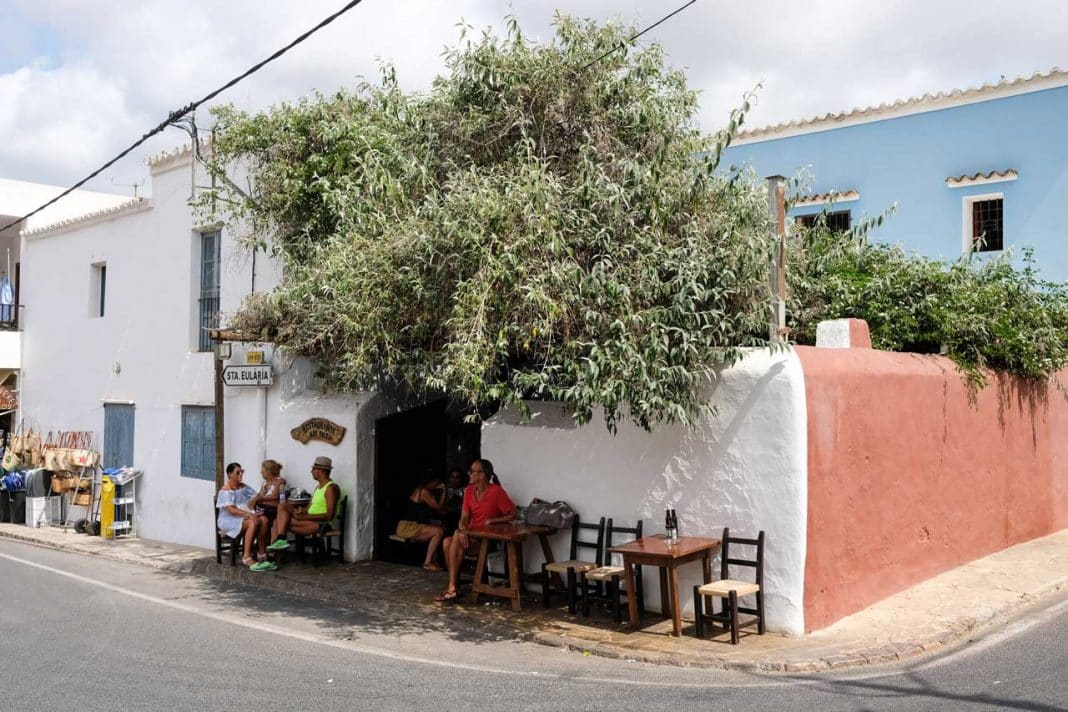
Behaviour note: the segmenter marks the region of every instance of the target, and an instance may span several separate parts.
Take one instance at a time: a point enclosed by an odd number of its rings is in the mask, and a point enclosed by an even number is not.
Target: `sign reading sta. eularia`
[[[291,437],[305,445],[312,440],[316,440],[336,445],[343,439],[346,428],[324,418],[311,418],[291,430]]]

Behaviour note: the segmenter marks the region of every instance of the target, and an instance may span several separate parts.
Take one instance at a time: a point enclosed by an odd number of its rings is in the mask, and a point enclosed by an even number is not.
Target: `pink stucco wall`
[[[797,348],[804,372],[808,417],[808,525],[804,596],[806,629],[815,630],[938,573],[985,555],[1068,526],[1068,402],[1053,386],[1034,387],[1019,379],[995,376],[973,403],[953,362],[945,358],[859,349]]]

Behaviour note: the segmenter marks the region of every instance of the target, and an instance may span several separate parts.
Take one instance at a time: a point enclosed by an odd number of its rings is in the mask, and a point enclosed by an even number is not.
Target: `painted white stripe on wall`
[[[518,504],[527,504],[532,497],[569,502],[586,521],[606,515],[627,526],[640,517],[649,533],[663,531],[664,507],[676,507],[682,534],[719,535],[725,526],[746,537],[763,528],[767,533],[765,582],[768,629],[797,636],[804,632],[803,596],[807,525],[807,421],[803,375],[799,359],[792,353],[773,355],[756,350],[737,366],[724,372],[709,394],[719,412],[693,429],[671,425],[648,433],[627,424],[612,437],[598,417],[584,428],[569,427],[558,404],[531,403],[540,416],[531,423],[520,423],[513,414],[502,413],[485,423],[481,450],[494,464],[503,484]],[[700,578],[700,564],[694,563],[680,569],[681,596],[687,613],[692,615],[692,587]],[[646,606],[659,608],[659,587],[655,570],[645,569]],[[556,559],[567,559],[568,534],[564,532],[553,540]],[[735,576],[750,576],[749,569],[731,572]],[[532,550],[528,562],[541,560]]]

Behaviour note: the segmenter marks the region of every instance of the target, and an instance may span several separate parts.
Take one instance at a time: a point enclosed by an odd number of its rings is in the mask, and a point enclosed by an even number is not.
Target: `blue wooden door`
[[[103,460],[103,468],[130,466],[134,465],[134,404],[115,404],[109,403],[104,405],[105,415]]]

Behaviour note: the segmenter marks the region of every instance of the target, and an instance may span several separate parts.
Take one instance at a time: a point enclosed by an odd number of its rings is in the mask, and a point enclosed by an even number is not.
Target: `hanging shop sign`
[[[311,418],[291,430],[291,437],[305,445],[312,440],[322,441],[334,445],[338,445],[345,435],[346,428],[324,418]]]
[[[234,365],[223,368],[223,383],[228,386],[252,386],[265,387],[273,384],[273,371],[270,365]]]

